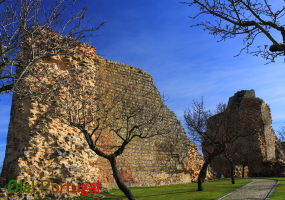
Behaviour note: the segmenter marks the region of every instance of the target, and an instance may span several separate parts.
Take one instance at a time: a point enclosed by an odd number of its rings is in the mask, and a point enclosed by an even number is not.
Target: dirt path
[[[252,179],[251,178],[252,182],[231,193],[230,193],[227,195],[216,200],[266,200],[270,193],[274,188],[277,182],[278,181],[273,180],[261,179]]]

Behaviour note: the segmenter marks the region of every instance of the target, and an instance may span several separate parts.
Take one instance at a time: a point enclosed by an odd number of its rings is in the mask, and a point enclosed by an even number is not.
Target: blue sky
[[[255,89],[256,95],[264,100],[271,107],[274,129],[285,124],[285,65],[283,57],[273,64],[265,65],[266,61],[260,58],[245,54],[235,57],[242,46],[240,38],[218,43],[216,38],[198,28],[190,28],[194,21],[187,17],[196,11],[174,0],[136,0],[80,0],[79,3],[89,6],[89,13],[87,17],[95,24],[105,21],[106,25],[97,32],[95,36],[86,40],[97,48],[97,52],[105,58],[141,68],[151,74],[159,91],[167,97],[166,105],[177,114],[178,118],[182,120],[184,110],[191,105],[192,99],[203,96],[207,107],[214,109],[218,102],[227,102],[229,97],[239,90],[246,89]],[[1,95],[0,100],[1,107],[0,118],[0,162],[4,156],[11,101],[11,95]],[[259,38],[259,43],[267,43],[267,39]]]

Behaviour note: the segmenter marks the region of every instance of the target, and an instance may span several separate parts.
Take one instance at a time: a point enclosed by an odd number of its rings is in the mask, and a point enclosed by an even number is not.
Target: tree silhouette
[[[79,40],[87,36],[101,27],[103,23],[93,27],[89,26],[84,20],[87,8],[76,9],[76,0],[60,0],[56,1],[38,0],[2,0],[0,3],[0,94],[5,93],[14,92],[24,94],[29,93],[29,91],[24,91],[21,87],[21,80],[33,70],[34,63],[41,59],[50,57],[54,55],[62,55],[72,53],[68,51],[78,45]],[[64,41],[57,45],[53,41],[53,31],[61,36]],[[34,45],[40,42],[42,45]]]
[[[243,36],[243,41],[244,45],[239,54],[244,50],[248,53],[252,54],[256,56],[260,56],[270,62],[274,62],[278,56],[284,56],[285,50],[285,27],[282,20],[284,19],[285,11],[284,1],[278,0],[280,6],[276,10],[269,0],[191,0],[191,1],[182,2],[191,7],[197,8],[197,13],[190,17],[195,20],[199,17],[205,16],[206,20],[193,25],[201,27],[206,30],[211,34],[215,36],[219,36],[221,41],[238,36]],[[257,47],[251,50],[251,48],[256,42],[258,35],[264,35],[270,42],[266,45],[257,44]],[[278,33],[281,37],[281,42],[278,36]]]

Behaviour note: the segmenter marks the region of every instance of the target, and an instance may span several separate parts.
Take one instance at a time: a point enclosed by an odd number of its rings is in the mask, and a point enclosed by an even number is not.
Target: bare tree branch
[[[278,135],[281,141],[285,142],[285,126],[281,126],[277,132]]]
[[[104,23],[89,28],[89,24],[84,23],[84,17],[87,10],[85,6],[81,9],[77,9],[76,0],[60,0],[52,3],[45,0],[1,0],[0,15],[0,77],[1,81],[0,86],[0,94],[4,92],[11,92],[25,94],[31,92],[21,87],[21,80],[26,76],[33,71],[34,63],[41,59],[50,57],[54,55],[63,55],[72,54],[71,49],[78,45],[80,40],[88,36],[87,33],[92,33],[100,28]],[[53,37],[55,32],[62,35],[61,42],[55,45],[57,39]],[[7,69],[10,69],[10,77],[6,77],[7,73]]]
[[[203,21],[194,25],[195,26],[201,26],[211,34],[215,36],[219,36],[223,41],[230,38],[234,38],[238,35],[243,35],[244,46],[241,50],[256,56],[260,56],[270,62],[274,62],[276,58],[285,54],[285,28],[282,22],[285,12],[285,6],[282,6],[280,10],[273,9],[268,0],[259,1],[255,0],[193,0],[182,3],[197,9],[197,14],[194,14],[191,18],[195,20],[201,16],[214,16],[212,22],[208,21]],[[271,44],[263,46],[266,48],[257,47],[257,50],[250,50],[255,43],[256,38],[260,35],[265,35],[271,43]],[[279,33],[283,41],[278,41],[275,33]]]
[[[148,86],[142,86],[143,89],[138,96],[137,82],[132,80],[128,81],[123,85],[119,81],[113,85],[120,85],[122,90],[119,91],[108,88],[100,78],[94,79],[96,72],[96,68],[92,67],[88,70],[82,70],[75,68],[58,74],[54,83],[53,74],[47,74],[44,70],[33,74],[33,77],[40,77],[40,75],[45,74],[46,81],[54,86],[45,86],[45,83],[40,83],[37,87],[33,86],[34,91],[44,88],[49,91],[52,87],[52,93],[46,99],[41,96],[33,96],[34,99],[48,105],[54,104],[54,110],[49,115],[63,123],[71,127],[78,129],[84,136],[89,148],[98,155],[108,160],[112,168],[114,177],[119,187],[126,195],[130,199],[135,199],[130,191],[122,181],[116,165],[116,158],[123,154],[128,145],[135,139],[145,139],[168,134],[174,131],[170,128],[177,124],[177,120],[166,124],[165,121],[169,114],[160,97],[153,98],[153,88]],[[90,76],[90,70],[94,73],[94,77],[89,80],[85,79]]]

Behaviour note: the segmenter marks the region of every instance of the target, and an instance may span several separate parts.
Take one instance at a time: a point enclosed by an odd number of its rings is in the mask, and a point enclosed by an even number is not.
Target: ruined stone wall
[[[44,101],[40,102],[28,96],[14,95],[12,106],[5,158],[1,177],[7,180],[15,179],[34,180],[41,180],[48,179],[55,183],[64,183],[68,182],[79,183],[92,183],[97,180],[101,181],[104,187],[113,188],[115,184],[109,164],[106,159],[100,157],[90,150],[82,133],[77,129],[62,123],[60,119],[53,117],[55,109],[52,103],[48,104]],[[43,90],[46,100],[50,98],[48,91],[52,91],[55,87],[60,92],[52,98],[59,102],[67,89],[56,82],[59,80],[71,83],[73,87],[81,87],[96,86],[98,90],[103,89],[117,94],[124,92],[123,88],[129,85],[135,88],[137,95],[133,96],[136,100],[142,98],[144,89],[152,92],[147,95],[155,105],[159,106],[162,102],[161,97],[154,84],[151,76],[140,69],[130,66],[106,60],[96,55],[95,48],[83,43],[78,49],[77,53],[69,56],[53,56],[48,59],[41,59],[35,64],[33,73],[25,77],[22,84],[27,87],[38,92]],[[173,112],[164,106],[168,117],[164,122],[166,127],[171,122],[176,121],[175,127],[165,136],[159,136],[149,139],[136,139],[129,144],[123,154],[118,157],[118,167],[124,181],[130,186],[155,186],[167,184],[187,183],[196,180],[199,169],[203,161],[194,144],[189,142],[183,129]],[[110,135],[106,135],[106,144],[117,144],[118,140]]]
[[[159,136],[149,139],[138,139],[134,140],[119,159],[118,164],[120,169],[120,173],[124,175],[124,180],[133,186],[138,185],[148,186],[188,182],[196,179],[198,169],[201,164],[202,160],[198,153],[194,144],[190,144],[189,148],[182,150],[181,147],[187,147],[182,143],[188,142],[186,136],[179,122],[176,127],[173,127],[173,131],[166,136]],[[136,98],[143,98],[140,94],[147,94],[153,103],[157,104],[161,103],[161,97],[154,85],[151,76],[140,69],[133,67],[110,61],[102,60],[97,60],[100,64],[97,71],[100,84],[104,87],[108,86],[108,90],[116,91],[116,93],[124,92],[124,88],[129,84],[129,87],[134,86],[138,92]],[[177,156],[187,156],[187,160],[184,161],[184,166],[186,161],[190,162],[187,167],[196,167],[196,171],[192,171],[190,175],[186,174],[183,163],[179,163]],[[164,126],[168,126],[169,121],[177,121],[174,113],[167,109],[168,121],[166,121]],[[106,174],[112,174],[109,167],[109,164],[103,160],[105,165],[102,169],[106,170]],[[170,152],[169,143],[175,144],[178,148]],[[149,95],[148,91],[152,91]],[[178,130],[178,134],[174,132]],[[191,151],[190,155],[187,151]],[[147,93],[142,92],[147,90]]]
[[[230,98],[226,110],[222,113],[215,115],[208,120],[208,134],[215,134],[219,132],[222,137],[226,135],[235,136],[239,136],[235,141],[227,145],[226,154],[234,161],[235,165],[243,165],[248,166],[250,176],[264,176],[277,175],[284,170],[281,163],[279,162],[280,156],[276,152],[279,148],[277,144],[278,140],[272,128],[272,123],[270,110],[267,104],[265,104],[263,100],[256,98],[253,90],[238,91],[234,96]],[[218,175],[222,174],[229,176],[230,170],[229,162],[225,157],[225,153],[215,158],[211,165]],[[218,121],[223,121],[225,122],[220,128]]]

